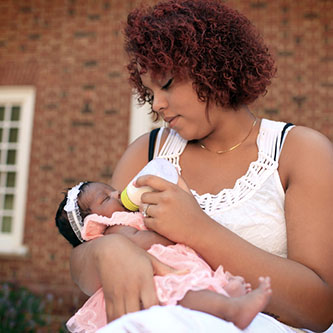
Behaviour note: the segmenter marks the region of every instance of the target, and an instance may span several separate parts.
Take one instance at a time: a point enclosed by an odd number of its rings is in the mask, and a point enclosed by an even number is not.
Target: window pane
[[[12,217],[10,216],[4,216],[3,218],[1,231],[4,233],[10,233],[12,230]]]
[[[3,121],[4,119],[5,111],[5,107],[4,106],[0,106],[0,121]]]
[[[16,143],[18,140],[18,128],[11,128],[9,132],[9,142],[12,143]]]
[[[7,175],[6,186],[9,187],[15,187],[16,173],[14,172],[8,172]]]
[[[8,150],[7,159],[7,164],[10,165],[14,165],[16,161],[16,150]]]
[[[10,118],[11,121],[19,121],[20,119],[20,114],[21,108],[18,106],[12,106],[12,112]]]
[[[19,121],[20,119],[20,106],[12,106],[11,113],[11,121]]]
[[[12,210],[14,206],[14,195],[12,194],[6,194],[5,197],[4,205],[4,209],[8,210]]]

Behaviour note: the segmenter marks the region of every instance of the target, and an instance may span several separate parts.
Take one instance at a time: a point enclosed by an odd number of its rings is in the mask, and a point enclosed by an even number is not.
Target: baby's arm
[[[120,234],[126,237],[143,249],[147,250],[154,244],[159,244],[167,246],[169,245],[173,245],[174,243],[162,236],[153,231],[147,230],[139,230],[133,227],[120,225],[115,225],[107,228],[104,234]]]

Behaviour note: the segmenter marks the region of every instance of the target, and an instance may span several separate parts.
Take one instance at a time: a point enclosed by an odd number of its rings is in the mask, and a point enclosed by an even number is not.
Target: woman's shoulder
[[[318,173],[322,172],[324,174],[328,175],[333,172],[333,146],[331,141],[324,135],[318,131],[308,127],[300,126],[295,126],[287,135],[280,159],[280,166],[287,169],[291,172],[296,172],[299,174],[304,173],[304,176],[315,172]]]
[[[147,149],[149,145],[149,141],[151,136],[151,134],[154,130],[158,130],[158,132],[156,136],[161,135],[161,145],[163,145],[168,137],[170,135],[174,135],[176,131],[172,131],[170,128],[166,127],[159,127],[161,128],[156,128],[153,130],[149,132],[147,132],[143,134],[134,140],[127,148],[125,152],[125,153],[130,150],[145,149]]]
[[[152,132],[147,132],[136,139],[128,146],[118,162],[112,176],[111,184],[117,189],[121,189],[125,187],[128,183],[148,162],[148,157],[150,134]],[[166,128],[163,128],[160,144],[162,148],[166,140],[170,133],[170,129]]]
[[[332,150],[332,142],[323,134],[316,130],[309,127],[302,126],[284,122],[280,121],[276,121],[263,118],[262,121],[263,127],[266,129],[273,129],[278,132],[286,131],[287,129],[288,134],[285,138],[286,143],[284,150],[291,150],[295,152],[295,153],[300,152],[300,154],[305,153],[310,153],[314,150],[324,151],[328,151]]]
[[[124,153],[123,153],[116,166],[112,176],[111,185],[118,190],[122,190],[128,183],[144,166],[148,161],[148,152],[149,136],[149,132],[142,135],[129,144]]]
[[[314,129],[308,127],[302,126],[295,126],[290,132],[286,140],[286,145],[291,147],[289,149],[297,150],[304,153],[314,153],[315,151],[322,152],[332,153],[332,147],[333,149],[332,143],[325,135]]]

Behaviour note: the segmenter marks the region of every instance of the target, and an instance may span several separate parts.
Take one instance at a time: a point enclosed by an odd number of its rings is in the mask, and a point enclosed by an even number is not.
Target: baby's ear
[[[182,176],[179,175],[178,182],[179,183],[177,183],[180,188],[187,192],[191,194],[191,192],[189,188],[184,180]]]

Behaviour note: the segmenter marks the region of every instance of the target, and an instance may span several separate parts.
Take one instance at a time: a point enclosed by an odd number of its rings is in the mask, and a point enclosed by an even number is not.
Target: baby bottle
[[[130,182],[125,189],[121,192],[121,201],[125,208],[131,211],[138,211],[141,200],[141,195],[146,192],[154,190],[149,186],[135,187],[133,184],[138,177],[149,174],[157,176],[175,184],[177,183],[178,179],[178,173],[176,169],[173,164],[166,160],[161,158],[157,158],[150,161]]]

